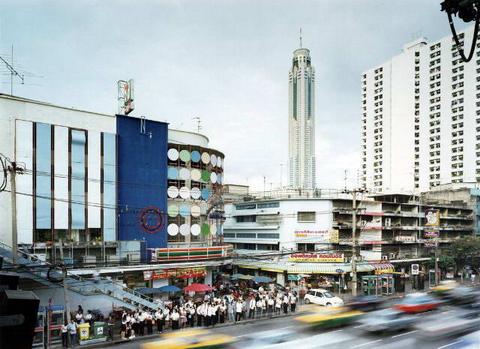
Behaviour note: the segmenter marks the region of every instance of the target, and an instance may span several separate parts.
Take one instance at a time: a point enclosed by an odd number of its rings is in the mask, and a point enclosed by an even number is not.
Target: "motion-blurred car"
[[[186,349],[193,348],[197,349],[204,348],[228,348],[236,341],[235,337],[230,336],[223,334],[214,334],[207,330],[189,330],[185,331],[178,331],[163,335],[161,340],[143,344],[141,346],[142,349]]]
[[[384,303],[384,299],[381,298],[377,296],[358,296],[353,298],[353,299],[346,303],[347,306],[353,309],[363,311],[371,311],[375,310],[380,309],[383,303]]]
[[[357,322],[360,325],[355,328],[370,332],[391,331],[398,331],[410,328],[412,326],[418,322],[419,318],[404,312],[393,309],[384,309],[382,310],[374,311],[367,314],[360,318]]]
[[[452,313],[440,314],[433,320],[420,323],[414,326],[418,330],[417,334],[419,338],[430,340],[435,340],[439,338],[452,336],[473,331],[478,329],[480,325],[480,318],[477,312],[472,312],[459,311]]]
[[[252,333],[245,336],[241,337],[241,340],[233,344],[233,348],[240,349],[246,348],[265,349],[277,346],[282,343],[288,344],[295,340],[298,340],[300,336],[296,331],[286,330],[268,330],[270,331],[258,332]]]
[[[335,296],[328,291],[323,289],[312,289],[307,292],[304,299],[306,305],[311,303],[326,306],[332,306],[337,307],[345,305],[341,298]]]
[[[394,308],[401,311],[414,313],[418,312],[422,312],[429,311],[435,309],[442,304],[442,302],[432,297],[425,293],[414,293],[408,295],[400,302],[395,305]]]
[[[449,349],[476,349],[480,348],[480,331],[476,331],[468,334],[461,337],[457,338],[456,342],[453,345],[449,346]]]
[[[431,288],[432,292],[440,296],[441,297],[443,297],[444,293],[455,288],[459,285],[456,281],[452,280],[443,280],[445,281],[441,281],[438,286],[435,286]]]
[[[340,326],[351,323],[358,319],[363,313],[359,311],[350,309],[345,307],[332,307],[330,308],[320,308],[307,312],[303,315],[296,317],[295,320],[309,327],[331,327]]]
[[[451,289],[444,292],[443,297],[446,300],[454,304],[466,304],[475,302],[478,299],[479,295],[477,290],[471,287],[457,287]]]

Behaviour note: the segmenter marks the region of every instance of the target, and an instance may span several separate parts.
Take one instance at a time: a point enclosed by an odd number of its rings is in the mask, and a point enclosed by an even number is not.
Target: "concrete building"
[[[315,136],[315,68],[311,65],[310,50],[301,48],[294,51],[292,63],[292,67],[289,73],[289,186],[295,188],[316,188],[316,183]]]
[[[273,263],[276,269],[294,273],[299,270],[305,274],[314,274],[318,273],[335,274],[336,269],[349,271],[352,252],[352,199],[339,196],[335,197],[325,195],[324,197],[310,198],[257,200],[226,205],[226,217],[224,241],[233,245],[237,253],[256,256],[257,260],[247,261],[234,261],[235,264],[268,271]],[[470,201],[470,192],[462,197],[458,192],[455,196],[443,194],[443,200],[433,199],[426,194],[421,196],[378,194],[372,197],[365,197],[357,202],[359,213],[357,217],[357,255],[362,263],[374,265],[378,268],[394,269],[408,272],[412,263],[423,263],[425,271],[435,249],[431,247],[437,242],[440,250],[459,237],[477,233],[477,204]],[[437,225],[431,225],[427,219],[431,215],[438,215]],[[360,269],[366,272],[375,270],[365,266]]]
[[[8,95],[0,95],[0,149],[3,156],[18,164],[22,171],[16,175],[16,189],[19,263],[28,266],[21,271],[22,289],[33,289],[46,305],[51,294],[50,288],[60,287],[48,277],[49,264],[59,262],[62,248],[65,261],[71,265],[67,277],[71,300],[77,301],[86,308],[99,308],[106,311],[113,305],[131,307],[139,305],[155,309],[152,299],[138,294],[128,288],[157,287],[174,283],[182,287],[193,282],[212,282],[213,274],[218,267],[231,262],[232,246],[224,245],[222,234],[223,217],[222,194],[224,154],[208,147],[208,138],[199,134],[168,129],[167,123],[131,116],[102,114],[58,106]],[[11,178],[8,174],[6,190],[0,193],[0,255],[5,257],[6,268],[12,265],[12,221]],[[95,283],[88,279],[80,281],[82,277],[100,276],[100,281]],[[61,302],[61,292],[56,292],[54,302]]]
[[[364,187],[381,192],[424,192],[442,184],[466,182],[476,182],[480,180],[480,58],[478,48],[474,59],[468,63],[462,62],[452,37],[450,35],[430,43],[426,38],[420,38],[403,46],[403,52],[390,60],[363,73],[362,78],[362,178]],[[464,47],[470,47],[474,30],[472,26],[459,33],[460,40]]]

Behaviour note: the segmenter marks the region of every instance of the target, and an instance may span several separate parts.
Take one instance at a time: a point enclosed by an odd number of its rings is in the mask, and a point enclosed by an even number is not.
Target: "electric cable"
[[[480,9],[477,2],[476,20],[474,30],[474,34],[472,43],[470,51],[468,58],[466,57],[462,46],[459,41],[453,21],[452,15],[450,11],[446,11],[447,13],[450,28],[459,53],[464,62],[469,62],[473,57],[477,40],[480,21]]]

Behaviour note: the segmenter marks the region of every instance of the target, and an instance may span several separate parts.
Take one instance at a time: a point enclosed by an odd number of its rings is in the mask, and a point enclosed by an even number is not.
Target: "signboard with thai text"
[[[416,237],[414,236],[396,236],[395,239],[395,241],[402,242],[414,242],[416,241]]]
[[[344,256],[342,253],[338,254],[328,254],[310,253],[306,252],[308,253],[301,253],[291,254],[289,258],[289,261],[296,262],[340,262],[340,263],[344,262]]]
[[[146,280],[165,279],[173,277],[182,278],[188,278],[205,276],[206,272],[205,268],[201,267],[196,268],[192,268],[172,269],[159,270],[149,271],[144,271],[144,279]]]
[[[295,237],[306,238],[312,239],[311,243],[312,242],[338,242],[339,237],[338,236],[338,230],[335,230],[331,229],[329,230],[296,230],[294,231]]]

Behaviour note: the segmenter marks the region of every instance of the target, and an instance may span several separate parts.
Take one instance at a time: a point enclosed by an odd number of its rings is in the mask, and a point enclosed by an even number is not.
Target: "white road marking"
[[[245,334],[241,335],[235,337],[238,338],[250,335],[251,334]],[[294,327],[295,326],[286,326],[288,327],[281,328],[278,330],[286,329]]]
[[[453,342],[449,344],[442,346],[436,349],[442,349],[461,342],[464,340],[458,340],[460,341]]]
[[[411,334],[419,331],[417,330],[412,331],[408,332],[393,336],[390,338],[394,338],[402,336]]]
[[[360,347],[371,344],[376,343],[382,341],[382,339],[380,339],[378,340],[365,343],[350,347],[351,349]]]
[[[356,329],[357,328],[363,327],[365,325],[361,325],[353,327]]]
[[[324,335],[336,333],[343,331],[343,329],[341,329],[339,330],[334,331],[323,333],[321,334]]]

